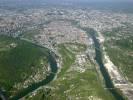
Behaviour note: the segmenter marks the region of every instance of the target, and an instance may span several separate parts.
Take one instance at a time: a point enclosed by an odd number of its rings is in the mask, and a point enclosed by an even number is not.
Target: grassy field
[[[79,66],[75,63],[76,55],[80,52],[85,51],[86,47],[82,45],[74,44],[62,44],[60,45],[59,46],[59,51],[62,56],[62,58],[63,62],[61,71],[58,75],[58,78],[55,80],[49,85],[48,86],[50,90],[46,91],[46,89],[40,89],[37,93],[36,95],[31,98],[27,98],[27,100],[36,100],[37,97],[38,99],[39,100],[70,100],[68,99],[77,100],[114,100],[114,97],[105,89],[103,87],[100,81],[94,66],[89,61],[89,60],[84,64],[86,68],[86,71],[84,72],[80,72],[76,71],[77,66]],[[72,66],[75,70],[71,70]],[[82,49],[79,49],[80,48]]]
[[[125,76],[126,77],[128,78],[130,82],[133,82],[132,72],[133,70],[133,65],[132,67],[133,63],[133,36],[132,31],[133,33],[133,28],[132,28],[133,26],[127,26],[126,28],[122,28],[114,29],[113,30],[109,32],[105,32],[104,35],[106,38],[105,44],[104,44],[106,48],[106,50],[111,60],[115,65],[119,67],[119,68]]]
[[[67,49],[66,48],[64,45],[59,45],[59,51],[61,54],[62,55],[63,67],[61,70],[61,71],[58,76],[62,76],[64,73],[65,75],[65,73],[69,68],[75,60],[75,56],[74,53],[71,52]],[[63,55],[64,55],[64,56],[63,57]],[[68,56],[65,56],[66,55]]]
[[[130,82],[133,82],[132,72],[133,70],[133,65],[132,67],[133,63],[133,43],[130,43],[130,39],[133,38],[133,37],[128,38],[120,40],[116,40],[118,41],[113,40],[113,43],[110,43],[109,41],[105,43],[106,49],[107,52],[111,60],[115,65],[119,67],[119,68],[123,73],[125,76],[126,77],[128,78]]]
[[[8,92],[10,91],[15,83],[22,82],[28,78],[31,75],[36,72],[36,68],[42,67],[41,63],[43,58],[44,60],[47,57],[48,51],[47,49],[41,48],[32,44],[28,43],[27,42],[16,39],[14,39],[10,37],[0,36],[0,87]],[[45,60],[44,62],[46,63]]]
[[[40,29],[34,29],[30,30],[27,30],[25,33],[24,31],[22,36],[27,39],[31,39],[30,40],[34,39],[34,36],[40,33],[39,30]]]
[[[75,55],[76,53],[84,51],[86,48],[86,46],[81,44],[67,43],[69,44],[65,43],[67,44],[61,44],[58,46],[58,50],[62,56],[62,60],[63,64],[62,66],[63,66],[61,70],[61,71],[58,76],[61,77],[64,73],[65,75],[65,73],[70,67],[74,62],[75,60]]]

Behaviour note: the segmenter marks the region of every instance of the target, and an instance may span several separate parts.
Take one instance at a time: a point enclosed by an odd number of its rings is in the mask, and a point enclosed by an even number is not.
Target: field
[[[122,72],[127,79],[131,82],[133,82],[132,72],[133,70],[133,65],[132,67],[133,63],[133,36],[132,32],[133,32],[132,28],[133,26],[127,26],[126,28],[122,28],[121,26],[121,28],[113,29],[113,30],[109,32],[105,32],[104,34],[106,38],[106,40],[105,44],[104,44],[106,48],[106,52],[107,52],[111,60]]]
[[[47,59],[46,59],[48,54],[48,50],[37,46],[33,44],[23,41],[9,37],[4,36],[0,36],[0,88],[3,90],[7,91],[8,96],[9,96],[13,93],[12,92],[10,92],[15,90],[12,90],[14,85],[18,83],[22,83],[30,76],[35,73],[37,72],[35,71],[39,69],[43,66],[42,63],[43,61],[43,64],[47,64]]]
[[[80,55],[81,54],[86,50],[86,46],[78,44],[73,44],[70,43],[66,44],[62,44],[58,46],[60,55],[61,53],[62,59],[62,66],[61,71],[58,75],[57,79],[53,81],[48,85],[47,86],[40,89],[35,93],[37,95],[32,95],[32,97],[27,97],[27,100],[36,100],[37,97],[38,99],[39,100],[65,100],[69,99],[76,100],[114,100],[113,96],[105,89],[104,88],[101,81],[100,80],[93,64],[88,60],[85,61],[87,62],[82,63],[82,66],[79,66],[79,62],[78,64],[76,55]],[[79,69],[85,70],[83,71],[77,70]]]
[[[35,29],[37,28],[29,30],[28,30],[22,33],[24,34],[21,36],[27,39],[31,39],[30,40],[34,39],[34,36],[37,34],[39,34],[39,29]]]

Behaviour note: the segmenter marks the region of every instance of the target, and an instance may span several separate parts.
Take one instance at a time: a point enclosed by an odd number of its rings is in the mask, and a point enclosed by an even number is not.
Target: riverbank
[[[0,100],[7,100],[7,99],[4,93],[0,90]]]
[[[108,72],[115,87],[121,90],[124,95],[129,99],[127,100],[132,100],[133,96],[132,94],[133,92],[133,85],[125,79],[122,75],[123,74],[120,74],[118,67],[115,66],[111,61],[109,57],[106,53],[105,51],[104,53],[103,56],[104,54],[105,63],[104,64]]]
[[[104,65],[107,71],[108,72],[111,79],[114,85],[114,87],[119,89],[122,93],[128,100],[132,100],[133,96],[132,93],[133,95],[133,84],[131,83],[126,79],[125,80],[125,76],[123,76],[123,75],[120,71],[117,66],[114,65],[112,61],[111,61],[109,56],[108,56],[106,51],[105,50],[105,46],[104,48],[103,44],[105,40],[103,36],[101,36],[103,35],[99,33],[100,37],[97,39],[99,40],[101,45],[102,45],[103,57],[104,61]]]
[[[105,87],[109,92],[110,90],[110,93],[114,96],[116,100],[124,100],[123,96],[119,93],[116,87],[114,87],[114,85],[110,77],[109,73],[108,73],[106,68],[105,67],[104,62],[103,64],[102,50],[101,52],[102,48],[101,50],[101,44],[104,43],[104,39],[105,40],[103,36],[101,36],[103,35],[98,33],[100,32],[96,32],[94,29],[80,26],[81,25],[77,25],[77,27],[81,29],[87,33],[89,38],[90,35],[92,39],[94,44],[95,50],[95,59],[98,65],[99,65],[99,69],[103,77],[104,82],[105,86]]]
[[[95,68],[96,65],[92,63],[88,55],[88,52],[86,52],[86,49],[91,49],[91,46],[87,47],[87,48],[83,45],[75,43],[66,43],[64,44],[60,44],[58,47],[58,52],[60,53],[61,57],[59,62],[62,62],[61,65],[59,74],[57,75],[58,77],[49,84],[41,88],[32,94],[30,94],[28,100],[35,100],[38,98],[42,98],[45,100],[52,100],[55,98],[59,100],[64,100],[69,99],[76,100],[74,99],[85,100],[91,99],[102,100],[115,100],[115,99],[110,92],[106,89],[105,90],[103,86],[99,80],[100,80],[98,76],[97,72]],[[33,96],[30,96],[31,95]]]
[[[28,93],[33,91],[39,87],[48,83],[55,78],[56,73],[58,68],[57,67],[56,56],[57,58],[56,54],[49,49],[45,47],[28,41],[22,40],[19,38],[14,38],[6,36],[1,36],[0,39],[1,44],[0,45],[0,67],[1,71],[0,78],[1,79],[0,82],[1,88],[0,86],[1,91],[5,91],[4,92],[0,92],[0,99],[2,99],[6,98],[9,100],[17,100],[28,94]]]
[[[98,40],[95,35],[96,35],[96,31],[92,29],[87,29],[87,33],[90,34],[94,42],[96,56],[95,59],[97,62],[100,68],[100,70],[102,74],[105,81],[105,85],[106,87],[112,94],[115,98],[117,100],[124,100],[123,96],[120,94],[114,86],[114,85],[111,79],[109,74],[106,69],[103,63],[102,53],[101,50],[101,46]]]
[[[51,71],[50,75],[47,76],[46,79],[43,80],[37,83],[35,83],[29,86],[28,88],[24,89],[13,97],[9,99],[12,100],[17,100],[27,95],[27,94],[32,92],[38,88],[47,84],[51,82],[54,78],[57,72],[57,70],[58,70],[56,61],[53,55],[49,54],[49,61],[51,69]]]

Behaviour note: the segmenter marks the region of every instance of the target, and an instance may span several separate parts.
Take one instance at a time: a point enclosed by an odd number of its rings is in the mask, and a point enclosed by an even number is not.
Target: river
[[[45,79],[37,83],[34,83],[29,86],[26,88],[17,93],[16,95],[10,98],[7,96],[6,97],[6,93],[0,90],[0,100],[17,100],[23,97],[32,92],[38,88],[42,86],[46,85],[51,82],[54,78],[58,70],[56,59],[56,54],[54,53],[50,50],[47,52],[49,52],[48,57],[49,65],[50,63],[51,72]],[[38,46],[42,48],[46,48],[45,47],[38,45],[34,43],[30,42],[32,44]],[[29,42],[28,40],[27,42]]]
[[[53,57],[54,54],[49,52],[49,55],[48,59],[50,64],[51,70],[51,71],[50,75],[46,77],[47,78],[41,81],[42,82],[35,83],[31,85],[27,88],[24,89],[20,92],[16,94],[16,95],[9,99],[10,100],[17,100],[27,95],[27,94],[32,92],[41,86],[47,85],[49,83],[53,80],[57,72],[58,68],[57,67],[57,63],[54,56]]]
[[[96,33],[93,29],[89,29],[83,28],[81,29],[87,32],[87,33],[91,35],[92,38],[94,43],[96,56],[95,59],[97,62],[100,68],[100,70],[105,81],[105,85],[106,87],[112,94],[115,98],[117,100],[125,100],[121,94],[119,94],[119,93],[115,88],[109,75],[105,68],[104,64],[103,63],[102,57],[102,53],[100,49],[101,49],[100,46],[100,44],[97,38],[96,37]],[[11,98],[9,99],[12,100],[17,100],[27,95],[27,94],[32,92],[41,86],[47,85],[49,83],[53,80],[57,72],[58,68],[57,69],[57,64],[54,56],[49,51],[49,57],[48,57],[51,69],[51,71],[52,73],[43,80],[41,82],[35,83],[31,85],[27,88],[22,90],[22,91],[18,93],[14,96]]]
[[[110,91],[115,98],[117,100],[125,100],[122,95],[118,92],[114,86],[110,77],[103,63],[102,56],[101,48],[100,45],[99,41],[96,37],[96,31],[92,29],[82,29],[85,30],[87,33],[88,34],[92,37],[94,43],[96,56],[95,55],[95,59],[98,64],[100,68],[100,70],[104,79],[106,88]]]
[[[0,90],[0,100],[7,100],[5,93]]]

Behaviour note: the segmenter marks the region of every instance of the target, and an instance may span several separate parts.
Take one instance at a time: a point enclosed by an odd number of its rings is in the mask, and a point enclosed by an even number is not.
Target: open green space
[[[133,63],[133,43],[129,42],[131,41],[131,38],[133,39],[133,37],[131,37],[128,38],[120,40],[113,40],[113,43],[108,41],[108,42],[105,43],[106,49],[107,52],[112,62],[121,70],[125,77],[127,77],[130,82],[133,82],[132,72],[133,70],[133,65],[132,67]]]
[[[58,75],[57,79],[52,82],[48,85],[49,89],[48,92],[46,88],[39,89],[36,95],[31,97],[32,98],[27,98],[27,100],[36,100],[37,97],[38,99],[39,100],[65,100],[69,99],[76,100],[76,99],[81,100],[115,100],[114,98],[108,90],[104,88],[102,84],[99,79],[98,75],[93,64],[90,63],[88,59],[87,61],[88,65],[85,64],[87,68],[85,72],[82,72],[82,73],[75,70],[71,70],[71,69],[73,66],[76,70],[77,64],[75,64],[76,55],[80,52],[84,52],[86,50],[85,47],[86,46],[81,45],[71,44],[62,44],[58,46],[59,50],[60,55],[61,53],[62,59],[62,66],[61,71]],[[84,48],[85,49],[78,49],[80,48]],[[73,45],[73,47],[71,46]],[[76,47],[74,47],[75,45]],[[77,47],[77,49],[75,48]],[[74,48],[76,49],[73,49]]]
[[[7,91],[8,95],[11,95],[10,92],[12,89],[13,85],[19,83],[19,82],[23,82],[31,75],[36,72],[36,69],[38,69],[42,67],[42,62],[43,60],[43,64],[47,64],[48,50],[44,48],[42,48],[38,46],[21,40],[12,38],[11,37],[1,36],[0,37],[0,88]]]
[[[64,80],[63,78],[56,79],[58,80],[52,83],[52,89],[48,91],[50,92],[47,95],[47,91],[41,90],[34,96],[31,98],[26,100],[36,100],[37,97],[38,99],[39,100],[65,100],[69,99],[76,100],[74,99],[85,100],[91,99],[94,100],[115,100],[113,96],[107,91],[109,90],[104,89],[101,84],[97,79],[97,75],[95,71],[93,70],[88,70],[83,73],[74,72],[74,71],[66,73]]]
[[[106,48],[106,52],[107,52],[112,62],[119,68],[126,78],[131,82],[133,82],[132,72],[133,70],[133,43],[133,26],[131,26],[127,25],[126,27],[122,27],[111,30],[113,31],[104,32],[104,36],[106,37],[106,40],[104,44]]]
[[[61,76],[67,71],[74,62],[76,58],[75,59],[75,54],[79,52],[82,52],[86,50],[86,46],[82,44],[76,43],[68,43],[64,44],[61,44],[58,46],[58,50],[59,52],[62,56],[62,62],[63,62],[62,66],[61,71],[58,76],[60,77]]]
[[[59,48],[59,52],[61,53],[62,57],[63,66],[62,64],[63,68],[61,69],[61,73],[60,71],[59,76],[62,76],[64,74],[66,74],[64,73],[68,70],[66,69],[70,69],[69,68],[75,60],[75,55],[67,49],[66,48],[64,45],[60,45]]]
[[[29,30],[28,30],[24,32],[23,31],[22,37],[27,38],[25,39],[30,39],[30,40],[34,39],[34,36],[40,33],[39,30],[40,29],[35,29],[37,28]]]

